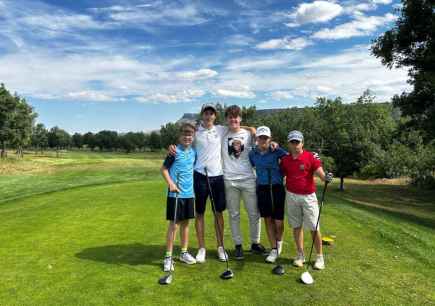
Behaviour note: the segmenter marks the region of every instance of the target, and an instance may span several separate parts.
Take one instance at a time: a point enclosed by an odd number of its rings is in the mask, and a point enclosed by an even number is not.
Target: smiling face
[[[271,139],[270,138],[270,137],[263,135],[256,137],[257,143],[257,145],[260,150],[265,151],[269,148]]]
[[[185,147],[191,146],[194,138],[195,131],[192,127],[188,126],[184,126],[181,131],[180,133],[179,140],[180,144],[184,146]]]
[[[237,115],[233,115],[231,114],[227,116],[226,121],[227,119],[227,124],[230,130],[235,131],[239,130],[240,128],[241,121],[241,117]]]
[[[303,142],[296,140],[292,140],[288,142],[288,146],[289,150],[292,154],[298,154],[302,152],[303,150]]]
[[[204,124],[205,127],[209,127],[213,126],[216,119],[216,113],[211,109],[207,109],[203,111],[202,116],[202,120]]]

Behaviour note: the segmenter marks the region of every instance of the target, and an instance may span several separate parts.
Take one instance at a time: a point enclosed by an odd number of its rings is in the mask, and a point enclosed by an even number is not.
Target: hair
[[[241,110],[239,106],[235,105],[231,105],[225,109],[225,118],[228,118],[229,116],[236,117],[240,116],[241,118]]]
[[[196,129],[196,128],[194,124],[189,122],[185,122],[181,124],[178,132],[178,136],[182,136],[184,131],[187,129],[190,129],[194,131],[195,133]]]

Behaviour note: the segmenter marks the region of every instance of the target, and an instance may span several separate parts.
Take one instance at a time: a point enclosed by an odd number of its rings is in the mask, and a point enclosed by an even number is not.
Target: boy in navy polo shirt
[[[195,132],[195,126],[189,123],[185,123],[181,125],[179,132],[179,144],[176,148],[176,156],[168,155],[165,160],[161,168],[161,172],[168,186],[166,218],[169,222],[166,238],[166,252],[163,264],[164,271],[167,272],[174,269],[172,257],[173,244],[178,226],[180,226],[180,232],[181,248],[180,261],[190,264],[196,264],[195,258],[187,252],[188,245],[189,225],[189,219],[194,218],[194,203],[193,180],[193,168],[196,158],[196,151],[191,147]],[[176,193],[178,193],[178,200],[176,216],[176,223],[174,223],[175,216],[174,212],[176,199]]]
[[[317,253],[317,257],[313,268],[321,270],[325,268],[322,250],[322,241],[319,227],[316,228],[317,221],[319,214],[319,207],[315,191],[314,174],[320,177],[321,181],[332,181],[332,173],[326,175],[321,165],[320,159],[310,152],[303,150],[303,134],[299,131],[291,131],[288,135],[288,139],[289,155],[282,158],[281,167],[283,174],[286,178],[286,198],[288,217],[288,222],[293,229],[293,233],[297,250],[297,255],[293,262],[294,266],[301,267],[305,261],[303,243],[303,230],[302,226],[311,231]]]
[[[265,126],[259,126],[256,135],[257,145],[249,154],[250,163],[256,170],[257,180],[256,178],[257,186],[256,190],[257,198],[257,204],[260,212],[260,216],[264,219],[269,240],[271,247],[271,251],[265,261],[270,263],[274,263],[281,252],[282,246],[284,210],[285,192],[283,185],[283,178],[281,173],[279,164],[281,158],[288,154],[285,150],[278,148],[273,151],[270,147],[271,139],[271,133],[269,128]],[[273,197],[273,208],[272,205],[271,193]]]

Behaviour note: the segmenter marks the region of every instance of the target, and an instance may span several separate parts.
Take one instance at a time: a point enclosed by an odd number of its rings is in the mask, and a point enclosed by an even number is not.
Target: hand
[[[274,151],[279,148],[279,144],[276,142],[272,141],[270,144],[270,147],[272,151]]]
[[[169,145],[168,150],[168,154],[172,156],[176,156],[176,145]]]
[[[179,193],[180,191],[177,186],[176,184],[172,183],[170,183],[169,186],[169,191],[172,192]]]
[[[333,174],[330,172],[325,175],[325,180],[327,183],[331,183],[333,180]]]

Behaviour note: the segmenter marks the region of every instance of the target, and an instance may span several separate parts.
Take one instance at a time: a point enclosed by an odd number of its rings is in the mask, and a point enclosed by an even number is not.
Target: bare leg
[[[184,221],[180,221],[180,232],[181,248],[183,249],[187,249],[188,245],[189,231],[188,223],[189,225],[189,220],[182,220]]]
[[[222,213],[220,212],[216,212],[216,221],[215,225],[216,237],[218,247],[221,246],[223,246],[223,242],[224,226],[224,218]]]
[[[303,231],[302,227],[298,227],[293,229],[293,233],[295,241],[296,247],[298,253],[303,253]]]
[[[284,227],[284,223],[283,220],[274,220],[275,226],[275,234],[276,240],[281,241],[283,240]]]
[[[271,217],[266,217],[264,218],[266,229],[266,230],[271,247],[272,248],[277,248],[276,242],[275,229],[275,225]]]
[[[311,232],[313,239],[315,239],[314,245],[318,255],[324,254],[322,252],[322,240],[320,231],[311,231]]]
[[[204,231],[204,214],[197,214],[195,220],[195,224],[196,232],[199,248],[205,248]]]
[[[174,242],[176,233],[179,226],[172,221],[170,221],[168,225],[168,228],[166,238],[166,251],[172,253],[173,247]]]

